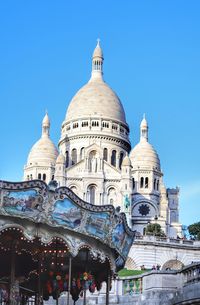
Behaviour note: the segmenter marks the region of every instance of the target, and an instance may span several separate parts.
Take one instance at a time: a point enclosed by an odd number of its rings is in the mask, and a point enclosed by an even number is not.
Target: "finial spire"
[[[144,140],[148,142],[148,124],[145,116],[145,112],[143,115],[143,118],[140,125],[140,141]]]
[[[49,137],[50,126],[50,122],[47,110],[45,111],[45,115],[42,122],[42,137]]]
[[[92,75],[91,80],[102,80],[103,70],[103,62],[104,58],[103,57],[103,53],[100,44],[100,40],[98,37],[97,42],[97,44],[93,53],[92,62]]]

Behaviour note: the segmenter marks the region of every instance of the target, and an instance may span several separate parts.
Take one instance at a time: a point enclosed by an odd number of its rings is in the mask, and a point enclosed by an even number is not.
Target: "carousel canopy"
[[[48,245],[57,237],[65,243],[72,257],[76,257],[82,248],[87,248],[92,258],[104,263],[107,259],[109,261],[111,270],[115,272],[123,267],[134,238],[134,233],[127,225],[125,214],[116,212],[113,206],[109,205],[99,206],[93,205],[83,201],[67,187],[56,188],[55,180],[48,185],[39,180],[28,181],[16,183],[0,181],[0,235],[6,231],[12,229],[18,230],[29,242],[33,241],[37,238],[42,245]]]

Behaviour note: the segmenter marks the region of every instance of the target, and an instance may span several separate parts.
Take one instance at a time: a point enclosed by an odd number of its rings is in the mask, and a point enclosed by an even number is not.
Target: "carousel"
[[[111,280],[119,269],[123,267],[134,238],[134,232],[128,227],[125,215],[116,210],[110,205],[99,206],[90,204],[82,200],[66,187],[57,188],[56,182],[52,181],[49,185],[39,180],[28,181],[16,183],[0,181],[0,305],[24,305],[28,304],[39,305],[53,297],[58,305],[60,295],[65,292],[67,305],[74,304],[81,297],[84,305],[87,301],[87,291],[93,293],[100,290],[103,282],[106,282],[106,305],[109,305],[109,292],[111,288]]]

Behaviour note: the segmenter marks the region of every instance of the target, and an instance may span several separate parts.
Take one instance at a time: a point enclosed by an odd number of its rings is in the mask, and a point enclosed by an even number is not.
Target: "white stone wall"
[[[184,240],[178,240],[170,241],[170,239],[166,239],[164,242],[160,242],[153,236],[151,237],[143,237],[143,240],[139,241],[136,240],[130,250],[127,261],[126,265],[127,269],[140,269],[141,266],[144,265],[146,269],[150,269],[158,264],[162,268],[164,264],[172,260],[181,262],[184,266],[192,263],[190,262],[195,262],[200,261],[200,242],[195,242]]]

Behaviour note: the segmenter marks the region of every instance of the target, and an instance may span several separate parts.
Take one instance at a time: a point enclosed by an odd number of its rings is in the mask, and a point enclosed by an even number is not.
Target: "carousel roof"
[[[128,255],[129,250],[133,242],[134,236],[134,232],[128,227],[125,214],[116,212],[112,205],[99,206],[93,205],[82,200],[74,193],[66,187],[56,188],[55,180],[48,185],[38,179],[33,181],[19,182],[14,183],[12,182],[0,181],[0,233],[11,228],[16,228],[16,230],[20,230],[25,238],[31,241],[38,237],[43,244],[51,243],[53,239],[58,238],[62,239],[66,244],[71,255],[75,257],[82,248],[87,247],[94,258],[102,261],[109,260],[111,264],[111,268],[114,272],[122,268]]]

